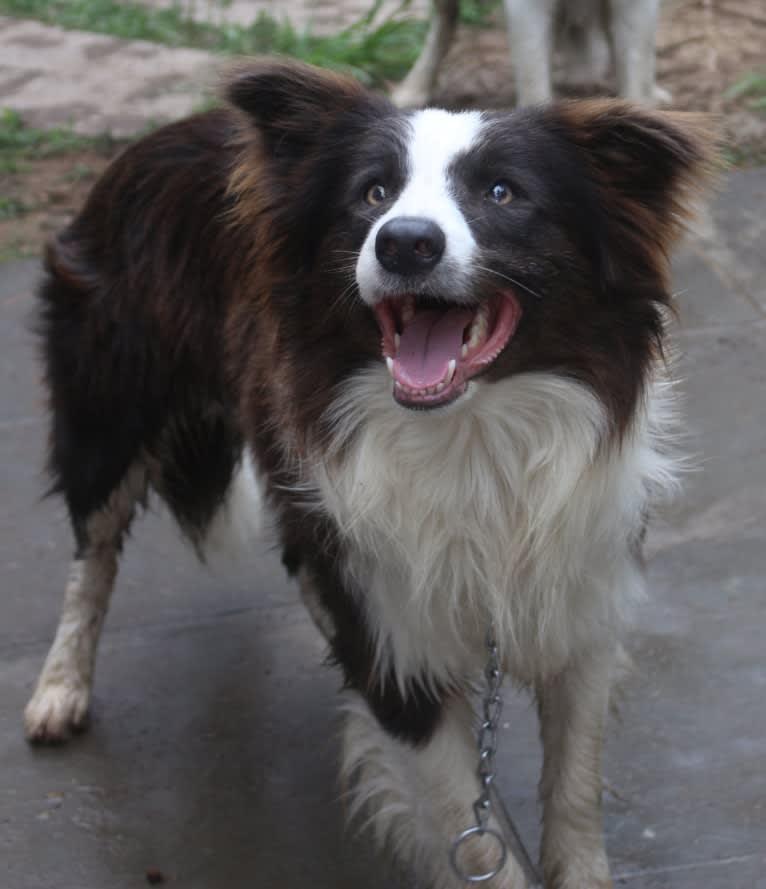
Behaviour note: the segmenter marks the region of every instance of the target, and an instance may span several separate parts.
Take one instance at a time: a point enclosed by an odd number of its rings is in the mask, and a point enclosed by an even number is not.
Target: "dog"
[[[478,787],[473,695],[487,660],[486,634],[493,626],[501,668],[537,696],[544,749],[542,866],[549,889],[603,889],[611,885],[601,826],[599,760],[613,675],[628,618],[644,592],[640,543],[653,500],[673,484],[672,411],[665,332],[669,295],[667,257],[709,174],[714,153],[702,123],[692,115],[664,115],[608,99],[502,112],[402,111],[349,78],[294,62],[258,59],[234,68],[224,83],[225,106],[166,126],[128,148],[97,181],[81,213],[49,245],[39,294],[40,326],[51,419],[50,470],[70,514],[76,547],[59,627],[24,718],[30,742],[61,742],[86,723],[97,644],[117,571],[118,553],[136,511],[151,492],[166,503],[186,538],[202,553],[212,528],[238,527],[268,512],[275,524],[287,572],[295,578],[344,675],[346,702],[341,769],[351,791],[351,813],[368,812],[376,832],[427,884],[447,889],[461,885],[447,861],[450,839],[470,824]],[[526,885],[518,862],[511,858],[488,886],[511,889]],[[496,853],[485,833],[470,849],[470,869],[487,870]]]
[[[573,85],[592,86],[606,79],[611,55],[619,95],[631,101],[665,105],[671,101],[670,94],[655,84],[655,40],[659,0],[504,0],[518,104],[525,105],[546,102],[552,98],[552,61],[555,48],[561,50],[568,64],[568,82]],[[433,13],[423,50],[405,80],[393,91],[392,98],[400,107],[413,108],[427,105],[431,98],[441,64],[453,41],[459,13],[459,0],[433,0]]]

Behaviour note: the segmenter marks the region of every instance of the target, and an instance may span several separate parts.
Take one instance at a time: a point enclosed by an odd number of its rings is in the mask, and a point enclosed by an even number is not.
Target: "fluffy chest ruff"
[[[482,642],[490,619],[497,626],[507,664],[518,679],[527,682],[554,674],[575,654],[593,645],[613,644],[644,587],[637,551],[649,499],[673,482],[673,461],[663,449],[671,407],[666,385],[653,385],[634,426],[620,446],[609,444],[605,412],[591,392],[574,382],[546,373],[522,375],[478,391],[447,414],[416,416],[392,403],[386,372],[370,369],[349,383],[333,408],[335,444],[317,464],[314,479],[320,505],[337,523],[347,547],[346,576],[359,595],[382,665],[393,670],[400,684],[424,672],[442,681],[463,677],[482,662]]]

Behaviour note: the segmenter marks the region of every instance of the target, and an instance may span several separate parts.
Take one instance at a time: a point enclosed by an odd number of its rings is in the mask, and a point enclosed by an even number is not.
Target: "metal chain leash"
[[[499,831],[488,826],[492,807],[491,790],[495,777],[495,756],[497,749],[497,732],[503,705],[503,700],[500,691],[503,679],[494,627],[491,623],[485,639],[489,657],[484,671],[485,689],[482,701],[482,720],[478,734],[479,763],[477,773],[482,791],[473,806],[476,824],[460,833],[453,841],[450,852],[450,861],[454,872],[461,880],[471,883],[485,882],[496,876],[504,867],[508,856],[508,848],[504,837]],[[459,862],[459,851],[474,836],[483,837],[489,835],[497,844],[497,865],[492,869],[483,873],[472,874],[465,871]]]

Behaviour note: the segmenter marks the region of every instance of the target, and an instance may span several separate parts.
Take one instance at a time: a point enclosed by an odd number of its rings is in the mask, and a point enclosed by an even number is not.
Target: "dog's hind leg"
[[[143,465],[137,462],[129,469],[102,506],[85,516],[71,515],[78,545],[65,590],[63,607],[56,634],[31,699],[25,710],[25,729],[28,740],[40,743],[64,742],[73,731],[85,728],[97,647],[117,572],[117,562],[122,539],[130,524],[136,505],[146,497],[147,473]]]
[[[603,836],[601,799],[602,793],[601,756],[609,703],[609,693],[615,659],[607,652],[595,652],[581,657],[558,676],[538,685],[537,693],[544,753],[543,772],[540,787],[543,809],[542,861],[545,886],[551,889],[612,889]]]
[[[403,108],[416,108],[425,105],[430,101],[437,78],[440,66],[453,41],[457,21],[459,6],[458,0],[434,0],[431,22],[423,49],[415,64],[403,82],[394,89],[391,96],[394,103]]]

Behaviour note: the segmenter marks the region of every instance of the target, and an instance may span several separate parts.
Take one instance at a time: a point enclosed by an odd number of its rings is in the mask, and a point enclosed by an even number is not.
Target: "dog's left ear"
[[[296,61],[271,58],[265,58],[235,65],[225,76],[222,91],[224,98],[243,113],[248,121],[255,125],[265,148],[272,156],[287,159],[300,157],[341,113],[349,112],[369,97],[362,85],[352,78]]]
[[[717,140],[712,131],[712,119],[704,114],[656,112],[616,100],[593,100],[560,104],[552,108],[556,129],[579,148],[591,181],[595,184],[599,206],[604,214],[610,265],[639,256],[656,268],[664,266],[667,255],[694,213],[701,196],[714,177],[717,167]]]

